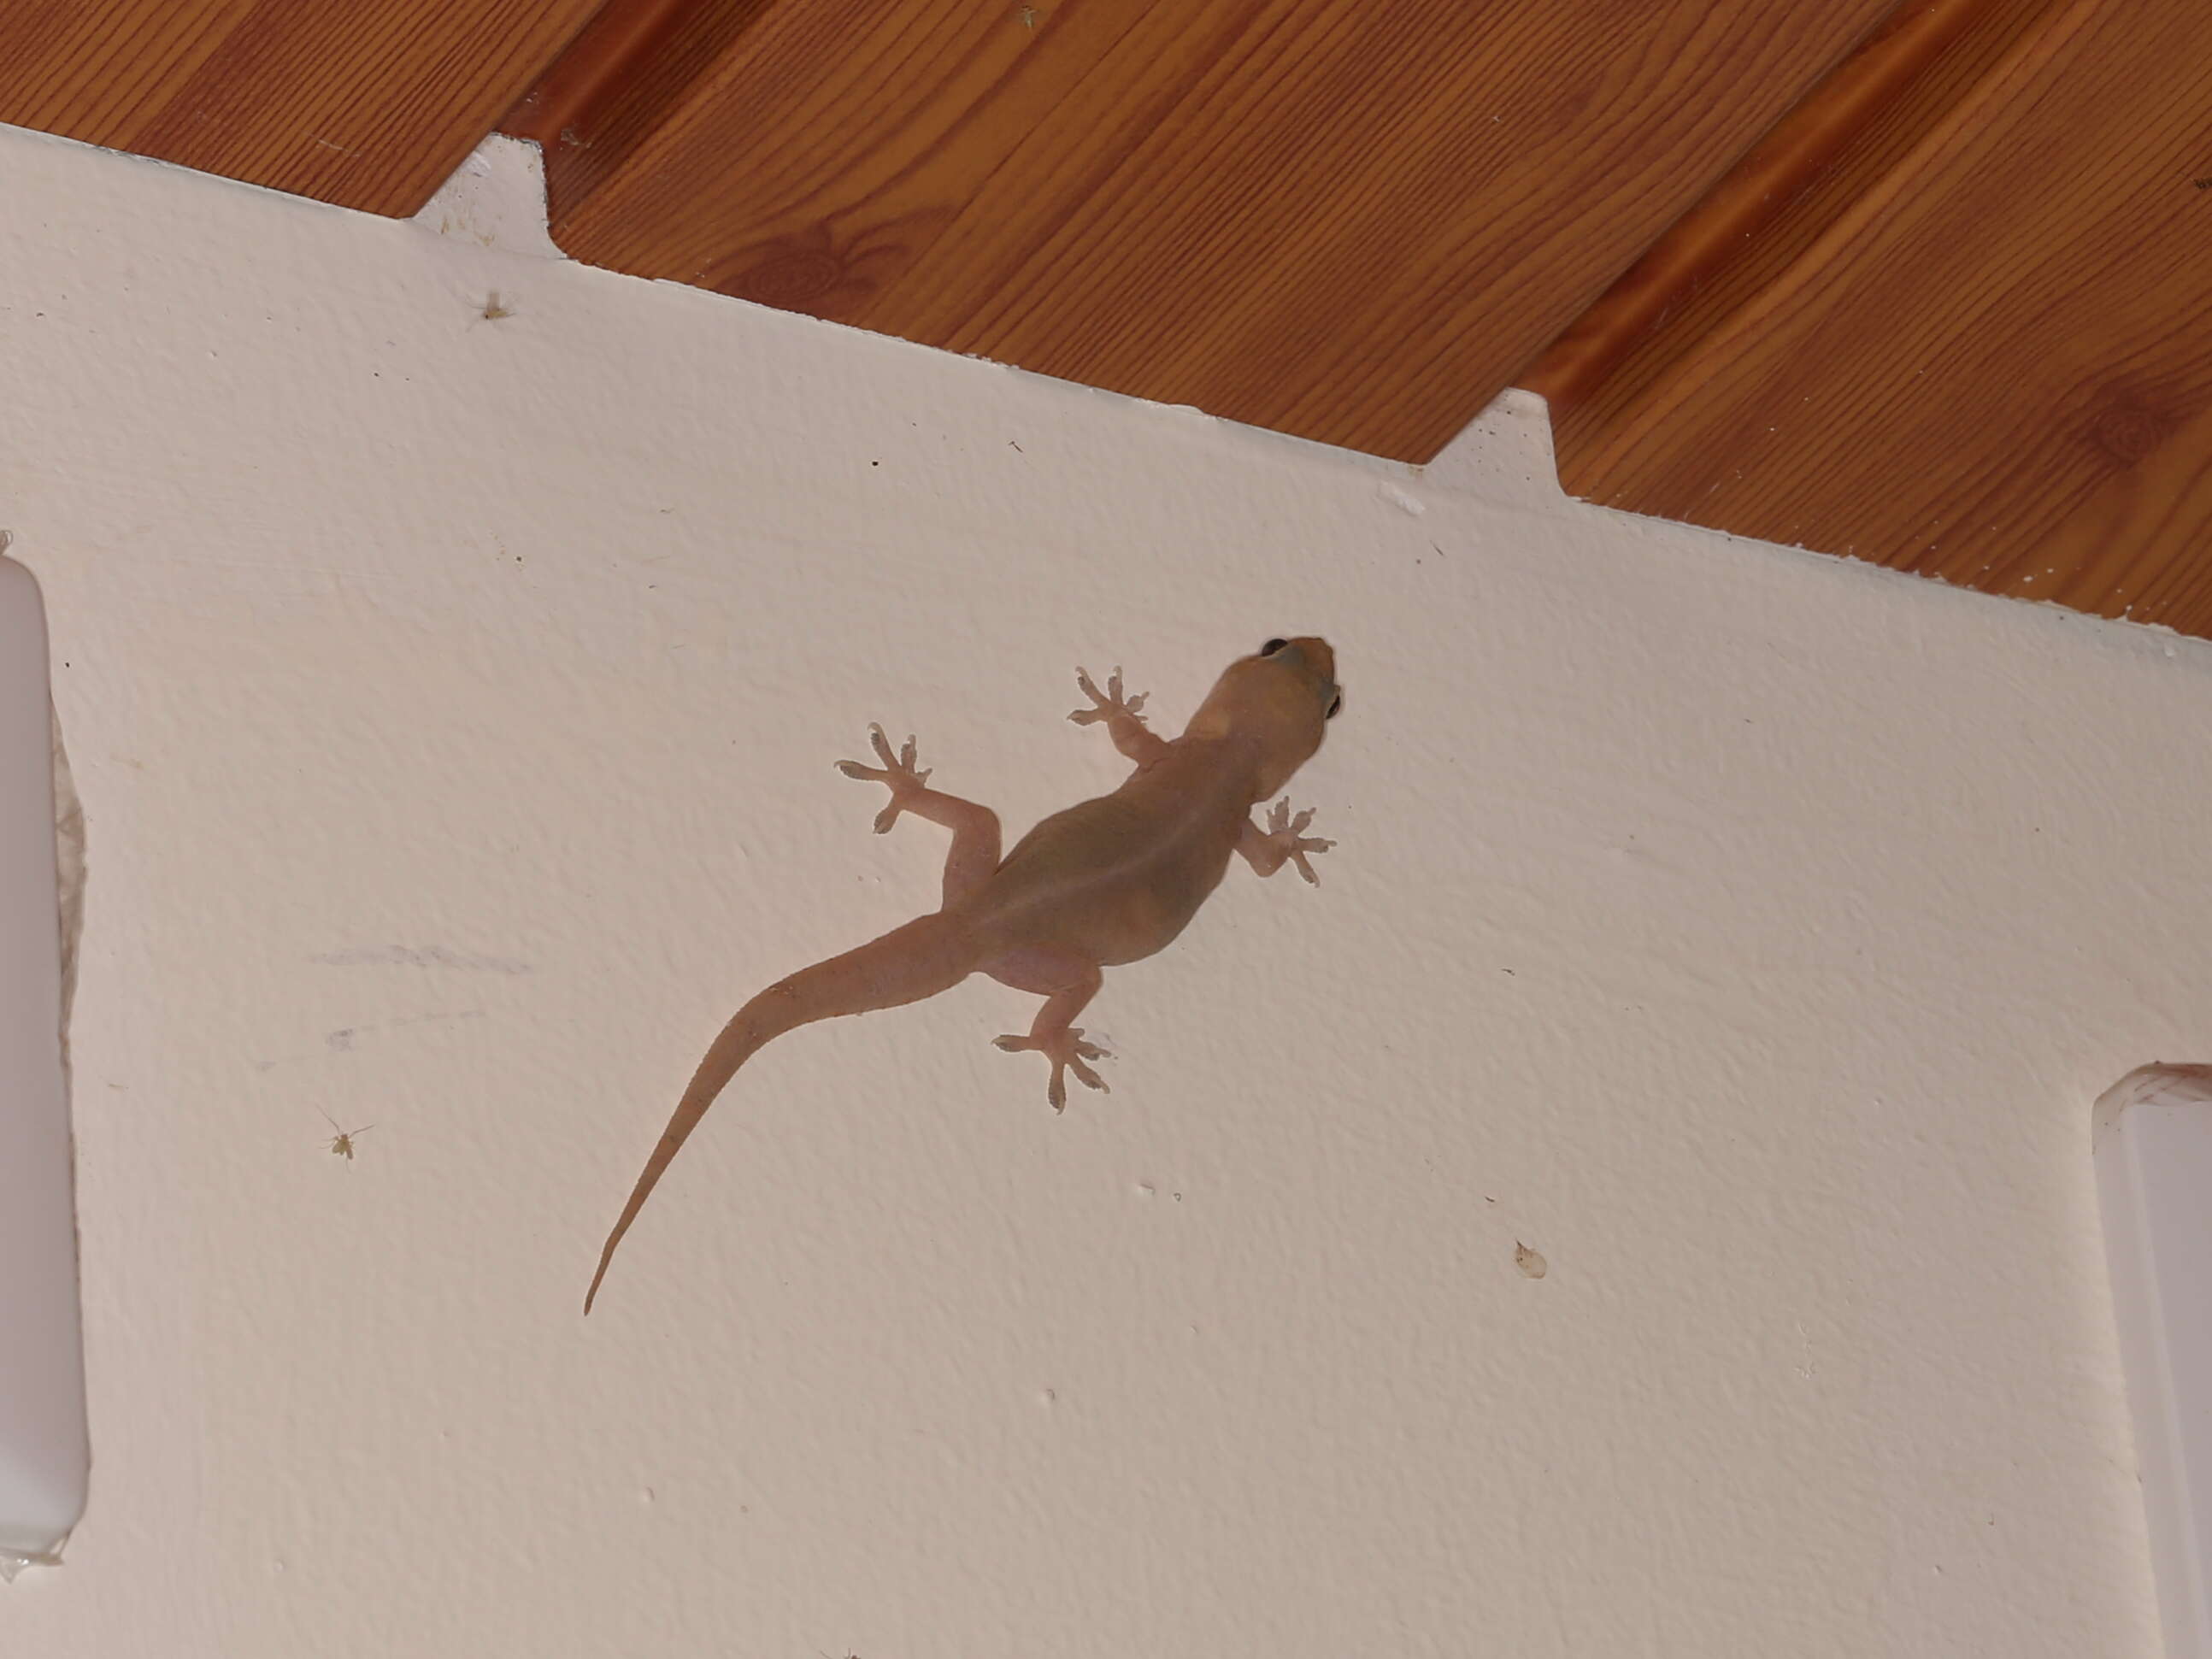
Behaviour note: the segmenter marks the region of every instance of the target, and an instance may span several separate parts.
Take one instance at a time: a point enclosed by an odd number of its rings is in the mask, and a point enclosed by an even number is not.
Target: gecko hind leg
[[[1047,1097],[1055,1112],[1064,1111],[1066,1103],[1066,1073],[1071,1072],[1088,1089],[1110,1093],[1105,1080],[1086,1062],[1110,1057],[1105,1050],[1084,1038],[1083,1030],[1071,1023],[1103,985],[1103,975],[1097,965],[1074,958],[1039,958],[996,965],[988,970],[994,977],[1020,988],[1048,993],[1027,1035],[1000,1036],[994,1045],[1006,1053],[1036,1052],[1044,1054],[1052,1066]],[[1058,981],[1057,986],[1036,982],[1046,977]]]
[[[943,903],[949,905],[976,887],[996,869],[1001,856],[1002,833],[997,814],[987,807],[927,787],[929,769],[916,769],[915,738],[909,735],[896,755],[881,725],[870,726],[871,744],[883,764],[879,768],[849,760],[836,762],[837,769],[848,778],[884,783],[892,797],[874,820],[874,833],[886,834],[902,813],[910,812],[951,831],[952,838],[942,876]]]

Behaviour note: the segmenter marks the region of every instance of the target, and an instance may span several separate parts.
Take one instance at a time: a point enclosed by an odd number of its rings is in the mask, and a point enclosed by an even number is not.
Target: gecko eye
[[[1333,719],[1340,713],[1343,705],[1343,698],[1340,690],[1334,692],[1324,714],[1325,720]]]
[[[1286,647],[1288,641],[1277,638],[1267,641],[1262,647],[1259,653],[1261,657],[1271,656]]]

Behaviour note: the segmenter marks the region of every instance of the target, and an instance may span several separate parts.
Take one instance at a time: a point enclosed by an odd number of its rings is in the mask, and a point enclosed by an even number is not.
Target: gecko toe
[[[1087,1061],[1112,1057],[1098,1045],[1085,1041],[1079,1027],[1041,1037],[1011,1034],[994,1038],[994,1046],[1006,1053],[1037,1052],[1045,1055],[1052,1067],[1047,1091],[1048,1100],[1056,1113],[1065,1112],[1067,1099],[1066,1076],[1070,1071],[1085,1088],[1102,1092],[1111,1092],[1107,1083]]]

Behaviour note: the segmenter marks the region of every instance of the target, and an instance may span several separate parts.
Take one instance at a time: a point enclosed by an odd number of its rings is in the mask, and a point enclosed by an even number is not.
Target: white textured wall
[[[75,1104],[95,1478],[68,1562],[0,1592],[0,1649],[52,1659],[645,1653],[925,1659],[1254,1656],[2152,1656],[2156,1633],[2087,1159],[2088,1102],[2130,1066],[2206,1051],[2212,649],[1560,502],[1530,414],[1503,409],[1425,476],[483,242],[482,219],[386,223],[12,131],[0,136],[0,509],[51,608],[58,702],[91,836]],[[743,995],[931,902],[941,839],[921,824],[871,837],[877,794],[835,774],[872,719],[918,732],[939,781],[1027,823],[1120,775],[1102,737],[1066,726],[1074,664],[1121,665],[1177,720],[1230,654],[1307,628],[1337,643],[1349,708],[1295,789],[1340,841],[1318,891],[1238,872],[1170,953],[1110,976],[1091,1024],[1111,1037],[1113,1094],[1047,1109],[1040,1063],[988,1047],[1033,1006],[995,984],[785,1039],[748,1070],[662,1186],[586,1323],[577,1308],[599,1240],[704,1042]],[[322,1114],[368,1133],[351,1166],[325,1152]]]

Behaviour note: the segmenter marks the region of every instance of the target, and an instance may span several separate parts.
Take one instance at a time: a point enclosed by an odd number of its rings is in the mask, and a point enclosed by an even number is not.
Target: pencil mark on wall
[[[486,1011],[477,1009],[448,1012],[434,1012],[336,1029],[325,1033],[322,1054],[354,1052],[358,1040],[364,1034],[419,1024],[483,1018]],[[255,1069],[264,1073],[279,1066],[295,1064],[313,1056],[298,1053],[256,1061]]]
[[[341,1052],[351,1051],[355,1045],[355,1040],[361,1033],[419,1024],[483,1018],[483,1010],[472,1010],[453,1013],[431,1013],[335,1030],[325,1034],[325,1047],[331,1050]]]
[[[520,975],[534,971],[532,964],[508,959],[459,951],[440,946],[416,947],[397,945],[357,946],[314,956],[309,959],[317,965],[339,967],[390,966],[449,968],[468,971]]]

